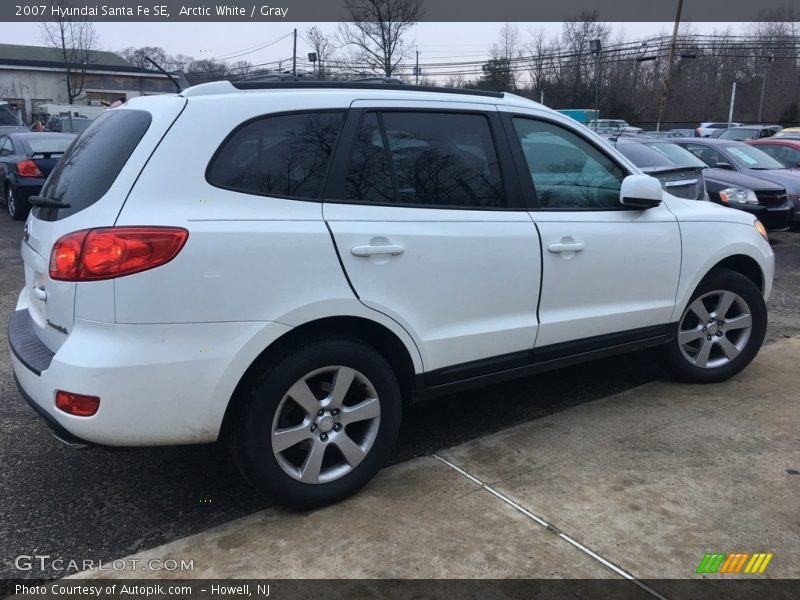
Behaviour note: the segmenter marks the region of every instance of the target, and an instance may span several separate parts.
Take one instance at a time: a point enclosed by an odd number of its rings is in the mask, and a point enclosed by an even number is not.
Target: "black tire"
[[[336,336],[312,339],[292,348],[277,361],[266,367],[243,392],[237,404],[231,425],[229,446],[235,463],[248,481],[259,491],[278,500],[281,504],[300,509],[307,509],[334,503],[355,493],[370,481],[386,461],[397,437],[400,425],[402,408],[400,388],[392,368],[376,349],[357,338]],[[322,483],[305,483],[290,476],[279,463],[273,451],[272,428],[283,399],[294,384],[311,373],[332,366],[340,366],[352,369],[363,375],[373,387],[380,404],[380,416],[371,446],[362,460],[347,473],[336,479]],[[315,438],[299,445],[318,443]],[[348,432],[349,425],[341,431]]]
[[[756,285],[747,277],[737,272],[722,268],[713,270],[701,281],[684,310],[678,323],[684,323],[684,318],[695,300],[717,291],[732,292],[737,295],[746,303],[752,322],[748,337],[743,341],[740,353],[734,358],[719,366],[698,367],[682,352],[678,336],[668,344],[658,349],[657,355],[674,378],[684,382],[701,383],[712,383],[726,380],[742,371],[753,360],[763,343],[767,326],[767,310],[762,294]],[[726,337],[737,332],[732,331],[721,334]],[[718,356],[724,356],[719,349]]]
[[[6,205],[9,216],[14,220],[25,220],[29,214],[31,206],[26,200],[19,197],[13,186],[6,187]]]

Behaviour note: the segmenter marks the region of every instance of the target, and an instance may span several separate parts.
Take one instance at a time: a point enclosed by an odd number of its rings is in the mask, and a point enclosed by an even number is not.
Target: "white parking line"
[[[634,576],[596,553],[558,529],[516,502],[446,459],[434,454],[433,457],[440,461],[498,498],[516,510],[558,536],[575,547],[626,579],[630,581],[651,595],[660,600],[668,600],[667,598],[640,581]]]

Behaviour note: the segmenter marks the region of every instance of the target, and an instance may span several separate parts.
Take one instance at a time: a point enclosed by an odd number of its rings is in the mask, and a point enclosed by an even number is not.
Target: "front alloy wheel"
[[[727,364],[738,357],[747,345],[752,329],[752,317],[748,305],[740,295],[734,292],[717,290],[705,294],[694,300],[686,310],[679,326],[678,341],[681,351],[686,359],[696,366],[702,368],[716,368]]]
[[[692,296],[679,321],[677,334],[674,339],[660,350],[658,356],[677,379],[692,382],[718,382],[730,378],[746,367],[756,355],[764,339],[767,323],[767,311],[762,293],[751,279],[738,272],[718,267],[710,272],[700,283]]]

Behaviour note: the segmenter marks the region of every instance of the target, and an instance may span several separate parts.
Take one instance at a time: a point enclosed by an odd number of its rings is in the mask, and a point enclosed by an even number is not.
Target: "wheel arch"
[[[229,400],[224,414],[220,431],[220,438],[227,431],[237,404],[237,399],[241,397],[241,391],[247,387],[262,366],[274,360],[289,348],[310,339],[326,335],[339,335],[358,338],[375,347],[389,363],[397,376],[401,391],[404,408],[411,404],[414,398],[416,370],[411,351],[396,333],[386,326],[373,320],[358,316],[338,316],[321,318],[304,323],[291,329],[273,341],[253,360],[238,382]]]
[[[719,261],[708,271],[709,273],[715,269],[723,268],[740,273],[752,281],[763,295],[764,291],[765,276],[762,269],[758,262],[750,256],[743,254],[736,254],[727,257]]]

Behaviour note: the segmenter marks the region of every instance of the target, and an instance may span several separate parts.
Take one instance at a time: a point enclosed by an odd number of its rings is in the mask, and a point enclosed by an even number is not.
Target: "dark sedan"
[[[767,154],[755,147],[739,141],[710,138],[696,138],[688,140],[677,138],[672,141],[687,149],[712,168],[737,173],[784,187],[789,200],[780,195],[771,194],[758,196],[758,203],[769,208],[771,214],[777,216],[779,212],[793,210],[793,222],[800,223],[800,173],[788,169]]]
[[[72,134],[27,132],[19,133],[0,134],[0,198],[6,205],[9,215],[16,220],[24,220],[30,210],[28,198],[39,193],[47,177],[59,159],[76,136]]]

